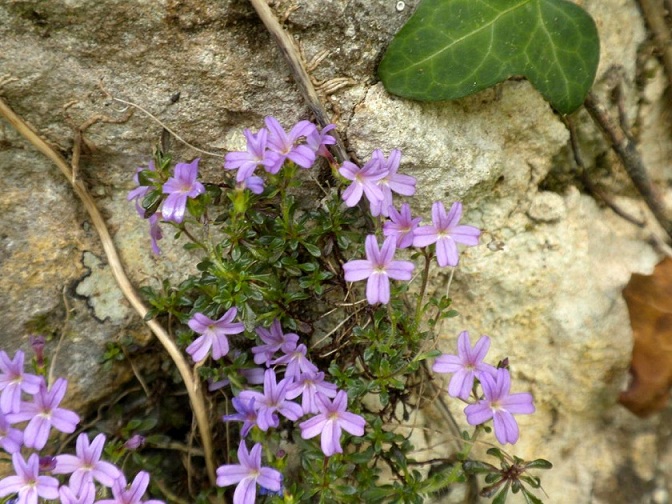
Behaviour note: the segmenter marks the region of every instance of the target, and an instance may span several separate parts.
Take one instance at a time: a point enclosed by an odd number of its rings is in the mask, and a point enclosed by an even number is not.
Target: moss
[[[50,341],[61,333],[63,326],[64,315],[62,307],[60,305],[53,310],[35,315],[24,324],[24,332],[28,334],[43,335],[47,341]]]

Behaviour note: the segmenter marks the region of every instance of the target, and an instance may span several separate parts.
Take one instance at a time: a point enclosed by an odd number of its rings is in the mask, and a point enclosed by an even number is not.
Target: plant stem
[[[387,310],[391,328],[390,331],[390,337],[389,341],[392,342],[394,341],[396,333],[396,321],[392,307],[392,305],[391,301],[387,303]]]
[[[425,260],[422,276],[422,283],[420,293],[416,307],[414,322],[416,329],[419,327],[420,321],[422,316],[424,312],[423,308],[424,298],[425,293],[427,288],[429,276],[430,262],[432,258],[432,254],[428,252],[426,248],[422,250]]]

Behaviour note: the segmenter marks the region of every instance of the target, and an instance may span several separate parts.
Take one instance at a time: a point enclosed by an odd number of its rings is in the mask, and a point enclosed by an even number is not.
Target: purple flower
[[[95,485],[91,484],[82,486],[79,490],[74,490],[68,486],[61,486],[59,490],[59,495],[61,504],[93,504],[96,496],[96,490]]]
[[[249,176],[237,185],[243,189],[248,189],[253,193],[258,195],[263,193],[264,187],[264,182],[262,178],[255,176]]]
[[[268,148],[278,154],[276,161],[272,166],[266,168],[268,172],[273,174],[278,172],[286,159],[289,159],[302,168],[310,168],[315,161],[315,152],[307,145],[296,145],[300,137],[308,137],[316,128],[314,124],[308,121],[301,121],[296,124],[287,135],[278,121],[270,115],[265,118],[266,126],[269,132],[268,141]]]
[[[321,434],[321,447],[324,454],[330,456],[336,453],[342,453],[340,442],[340,437],[343,430],[355,436],[363,436],[366,423],[363,417],[347,411],[347,394],[342,390],[337,393],[333,402],[320,392],[316,393],[316,402],[319,414],[299,424],[302,439],[309,439]]]
[[[30,335],[29,340],[30,344],[35,354],[35,359],[36,365],[41,369],[44,365],[45,360],[44,355],[44,350],[46,343],[44,336],[40,335]]]
[[[105,499],[97,501],[96,504],[139,504],[144,502],[146,504],[166,504],[162,501],[153,499],[146,501],[141,500],[149,484],[150,478],[149,474],[144,471],[140,471],[136,476],[132,484],[127,488],[127,482],[123,473],[117,478],[112,486],[113,499]]]
[[[478,228],[467,225],[458,225],[462,214],[462,203],[454,202],[447,216],[442,202],[436,201],[432,207],[432,213],[433,225],[420,227],[415,230],[413,243],[414,247],[424,247],[436,243],[436,252],[438,263],[441,267],[458,265],[458,257],[457,242],[471,247],[477,245],[480,232]]]
[[[349,161],[345,161],[338,171],[340,175],[352,182],[348,188],[343,192],[342,197],[348,207],[353,207],[359,202],[363,194],[366,194],[368,200],[372,203],[383,200],[383,192],[377,184],[379,180],[385,177],[387,173],[382,166],[379,158],[374,157],[361,168],[355,164]]]
[[[291,380],[285,378],[278,383],[274,371],[269,369],[265,371],[264,380],[264,390],[263,394],[255,391],[245,390],[240,392],[239,398],[244,401],[255,399],[254,405],[257,409],[257,424],[262,431],[266,431],[271,427],[279,427],[279,419],[276,412],[278,412],[290,420],[295,421],[304,414],[300,405],[286,399],[286,390]]]
[[[12,454],[19,451],[21,449],[23,442],[23,432],[17,429],[11,427],[4,414],[0,412],[0,445],[7,453]]]
[[[143,446],[144,446],[146,439],[143,435],[135,434],[124,443],[124,447],[128,450],[133,451],[138,449]]]
[[[329,124],[320,131],[316,128],[306,138],[306,143],[316,154],[326,158],[332,158],[326,146],[336,144],[336,140],[333,136],[326,134],[337,127],[333,124]]]
[[[480,425],[493,418],[494,422],[494,429],[497,440],[502,444],[510,443],[515,445],[519,436],[519,431],[517,423],[513,416],[515,414],[530,414],[535,412],[532,395],[528,393],[520,393],[510,394],[510,374],[506,369],[498,368],[494,377],[487,373],[482,373],[480,377],[481,384],[485,398],[474,404],[468,405],[464,410],[467,418],[467,422],[471,425]]]
[[[449,384],[448,392],[452,396],[467,400],[472,390],[475,378],[481,379],[481,374],[486,373],[494,377],[496,373],[496,368],[483,362],[490,346],[490,338],[484,335],[477,341],[472,350],[468,331],[462,331],[458,338],[458,355],[451,355],[443,354],[437,358],[432,368],[435,373],[454,373]]]
[[[0,411],[3,413],[18,413],[21,406],[21,393],[24,391],[29,394],[34,394],[38,392],[43,379],[38,376],[24,373],[24,363],[25,353],[20,350],[16,352],[13,360],[9,358],[8,354],[4,351],[0,351],[0,389],[2,393],[0,397]]]
[[[226,335],[233,334],[238,334],[244,331],[244,324],[240,322],[232,322],[237,313],[237,309],[232,307],[219,319],[215,321],[200,313],[196,313],[188,323],[189,327],[195,332],[202,335],[198,338],[187,347],[186,352],[190,354],[195,362],[203,360],[208,354],[212,346],[212,355],[214,359],[218,359],[226,355],[230,349]]]
[[[319,392],[325,396],[333,399],[337,393],[337,386],[331,383],[324,381],[325,372],[309,372],[300,374],[297,380],[292,383],[288,386],[286,395],[288,399],[293,399],[301,395],[302,397],[302,407],[304,414],[315,414],[320,412],[316,402],[316,394]]]
[[[24,459],[19,453],[15,453],[11,456],[16,475],[6,477],[0,481],[0,497],[5,497],[11,494],[18,493],[18,499],[17,504],[37,504],[39,496],[45,499],[57,499],[59,495],[58,491],[59,483],[57,479],[49,476],[39,476],[39,456],[35,453],[31,454],[27,462]]]
[[[240,374],[245,378],[248,384],[257,385],[264,383],[264,379],[265,369],[260,367],[256,367],[252,368],[240,369]]]
[[[257,166],[264,166],[267,170],[275,165],[278,160],[278,156],[275,152],[267,151],[268,131],[263,128],[255,135],[248,129],[244,129],[244,134],[247,140],[247,151],[241,152],[231,152],[226,155],[225,159],[224,168],[229,170],[234,169],[238,169],[235,180],[239,183],[244,181],[251,176]]]
[[[93,483],[93,479],[108,487],[112,486],[121,473],[117,467],[110,463],[100,460],[106,439],[104,434],[98,434],[90,444],[87,434],[81,433],[78,437],[76,443],[76,456],[65,454],[56,456],[57,465],[53,472],[55,474],[71,474],[69,482],[70,487],[79,491],[82,487]]]
[[[56,457],[49,455],[45,455],[40,457],[39,462],[39,472],[50,472],[54,470],[56,466]]]
[[[162,210],[163,218],[168,221],[172,221],[179,224],[183,221],[186,209],[187,198],[194,198],[205,192],[205,188],[202,183],[197,181],[198,173],[198,164],[201,159],[197,158],[190,163],[179,163],[175,166],[174,173],[174,177],[169,178],[164,184],[162,192],[169,195],[163,203]]]
[[[145,218],[146,212],[142,206],[141,201],[153,187],[149,186],[141,186],[139,180],[139,173],[148,169],[149,170],[155,172],[156,170],[155,165],[153,160],[150,160],[148,164],[148,168],[141,167],[137,169],[133,179],[137,185],[139,186],[129,192],[127,198],[128,201],[134,201],[135,205],[136,211],[141,218]]]
[[[282,476],[280,472],[274,469],[261,466],[261,457],[262,447],[260,443],[256,443],[248,453],[245,441],[241,439],[238,451],[239,464],[223,465],[218,468],[216,484],[221,487],[238,484],[234,493],[233,504],[254,504],[256,496],[256,485],[258,484],[263,488],[276,492],[280,491],[282,487]]]
[[[255,331],[259,337],[265,344],[256,346],[251,349],[254,356],[254,362],[259,365],[266,362],[267,366],[276,352],[282,349],[285,353],[296,346],[299,339],[298,335],[291,333],[283,334],[281,325],[279,319],[274,319],[269,330],[262,327],[257,327]]]
[[[229,385],[231,381],[227,378],[225,378],[221,380],[216,381],[215,382],[213,378],[208,378],[208,391],[213,392],[221,389]]]
[[[242,421],[243,423],[240,434],[242,438],[246,437],[249,432],[257,423],[257,410],[255,407],[255,399],[251,398],[245,401],[238,397],[234,397],[231,402],[238,413],[222,416],[222,420],[226,422],[231,421]]]
[[[401,152],[396,149],[391,152],[387,162],[383,154],[379,149],[373,152],[372,157],[379,159],[381,167],[388,174],[377,182],[378,186],[381,190],[383,198],[377,201],[371,201],[370,205],[370,209],[373,216],[384,215],[386,218],[389,214],[389,208],[393,205],[392,200],[392,192],[406,196],[410,196],[415,194],[416,179],[411,176],[397,173],[401,156]]]
[[[394,237],[387,237],[379,251],[375,235],[368,235],[365,242],[367,260],[353,260],[344,264],[345,280],[351,282],[368,279],[366,293],[369,304],[381,303],[385,304],[389,302],[390,296],[389,278],[408,281],[414,268],[413,262],[405,261],[397,261],[393,259],[396,248]]]
[[[33,397],[33,403],[22,403],[20,412],[7,415],[8,422],[13,423],[30,420],[24,431],[24,446],[40,450],[45,446],[52,426],[63,433],[73,433],[79,421],[79,416],[74,412],[58,407],[67,390],[67,380],[59,377],[49,390],[42,379],[38,392]]]
[[[160,255],[161,251],[158,245],[158,241],[164,237],[159,224],[159,220],[160,212],[156,212],[148,219],[150,230],[151,246],[152,250],[155,255]]]
[[[383,232],[384,236],[395,236],[397,248],[401,249],[409,247],[413,244],[414,233],[421,221],[421,217],[412,218],[410,207],[408,203],[403,203],[399,212],[393,207],[389,207],[389,220],[384,223],[383,228]]]
[[[317,373],[318,369],[314,364],[309,361],[306,355],[308,350],[304,344],[296,345],[295,343],[285,350],[286,354],[272,361],[271,360],[271,365],[286,365],[287,367],[285,373],[285,378],[297,379],[301,373]]]

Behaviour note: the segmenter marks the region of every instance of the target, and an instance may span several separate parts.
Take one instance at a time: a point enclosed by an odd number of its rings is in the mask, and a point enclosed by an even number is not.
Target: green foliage
[[[426,361],[441,354],[431,345],[438,322],[457,314],[449,297],[425,296],[433,255],[425,250],[412,258],[421,264],[421,284],[410,297],[408,284],[393,283],[390,304],[369,306],[359,302],[364,296],[343,280],[343,264],[350,259],[363,257],[364,217],[355,210],[344,207],[338,190],[330,189],[320,202],[302,197],[306,180],[298,168],[289,161],[259,196],[235,186],[233,179],[217,186],[206,184],[206,193],[189,200],[186,219],[176,227],[176,237],[186,241],[185,249],[200,256],[196,273],[175,286],[165,280],[159,289],[142,289],[152,308],[147,318],[162,317],[168,321],[178,344],[185,348],[195,337],[185,324],[198,312],[215,319],[235,305],[247,331],[228,339],[233,351],[217,361],[207,360],[197,366],[202,381],[217,382],[228,380],[229,386],[217,390],[219,401],[228,404],[240,391],[254,387],[246,382],[246,372],[256,367],[249,351],[257,342],[255,327],[268,327],[278,318],[285,332],[296,332],[307,346],[309,359],[327,374],[327,380],[348,393],[348,410],[367,419],[364,437],[342,436],[344,453],[325,458],[318,439],[302,440],[297,423],[282,420],[279,430],[252,428],[246,441],[263,443],[264,463],[285,473],[283,496],[266,496],[267,502],[320,503],[396,502],[415,504],[453,484],[465,482],[467,470],[462,467],[475,440],[465,433],[465,443],[450,465],[425,476],[409,438],[397,432],[399,425],[410,421],[412,412],[424,401],[427,382]],[[218,412],[212,418],[220,439],[218,460],[235,460],[237,444],[236,427],[219,423]],[[157,172],[140,172],[139,179],[158,186],[168,177],[164,157],[156,159]],[[129,461],[161,471],[165,461],[150,453],[130,455]],[[122,438],[147,430],[147,423],[133,416],[121,431]],[[161,427],[183,428],[174,411],[162,407]],[[107,361],[124,357],[119,345],[108,348]],[[142,204],[148,210],[159,206],[151,189]],[[288,438],[300,456],[289,457],[285,451]],[[214,488],[189,497],[198,501],[215,493]],[[157,447],[166,430],[148,436]],[[379,221],[376,229],[366,229],[368,233],[382,235]],[[506,490],[520,491],[507,482]]]
[[[543,503],[525,485],[538,490],[541,486],[540,479],[527,473],[529,469],[551,469],[553,464],[543,459],[537,459],[527,462],[518,457],[509,455],[499,448],[489,448],[487,454],[498,459],[500,464],[499,468],[484,462],[469,460],[463,463],[464,471],[469,474],[484,474],[486,485],[479,494],[483,497],[494,497],[493,504],[505,503],[510,489],[513,494],[521,493],[527,503],[538,504]]]
[[[584,10],[568,0],[423,0],[417,10],[392,41],[379,67],[379,75],[386,89],[392,94],[424,101],[435,101],[461,98],[492,86],[514,76],[525,76],[554,108],[564,114],[571,113],[581,105],[594,80],[599,60],[599,38],[594,21]]]

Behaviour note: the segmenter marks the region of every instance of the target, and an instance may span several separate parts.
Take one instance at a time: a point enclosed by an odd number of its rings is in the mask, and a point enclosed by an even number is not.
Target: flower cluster
[[[447,209],[440,200],[431,205],[431,224],[414,215],[408,202],[395,207],[394,194],[408,198],[416,193],[416,179],[399,171],[401,152],[393,149],[388,158],[378,149],[362,167],[347,160],[339,165],[326,148],[336,143],[330,124],[321,130],[310,121],[300,121],[286,131],[274,117],[265,117],[265,126],[257,131],[245,130],[246,150],[225,155],[224,169],[233,173],[220,187],[205,186],[198,181],[198,160],[177,164],[169,177],[168,164],[160,159],[135,175],[138,187],[129,193],[139,215],[149,219],[153,250],[158,253],[157,241],[161,238],[160,219],[187,233],[187,213],[204,225],[225,223],[226,247],[202,246],[219,268],[211,276],[225,278],[217,297],[200,298],[187,323],[197,337],[185,346],[187,354],[210,375],[209,391],[231,386],[233,413],[222,416],[224,422],[241,422],[237,463],[221,465],[217,470],[217,486],[235,485],[233,504],[254,504],[258,484],[263,492],[280,494],[287,492],[279,464],[266,443],[274,429],[295,423],[303,440],[319,437],[325,471],[331,456],[345,452],[341,443],[344,430],[352,436],[364,436],[365,418],[348,410],[348,392],[339,389],[313,362],[306,342],[293,332],[285,333],[277,317],[268,327],[255,327],[256,345],[250,349],[255,367],[249,367],[244,346],[229,337],[245,333],[246,325],[236,319],[240,310],[247,322],[258,310],[247,303],[248,275],[231,275],[238,280],[232,293],[220,293],[228,288],[229,272],[221,261],[222,248],[229,250],[230,259],[243,269],[268,261],[272,269],[292,268],[302,274],[299,265],[319,279],[321,263],[299,264],[302,254],[318,257],[324,252],[309,238],[314,225],[296,226],[296,220],[306,222],[311,212],[302,212],[301,219],[292,218],[293,196],[286,191],[300,168],[309,170],[320,156],[325,158],[344,187],[333,191],[325,212],[344,213],[365,199],[377,228],[364,239],[365,258],[340,261],[345,282],[367,281],[366,298],[370,305],[389,304],[392,296],[390,280],[411,281],[416,265],[410,260],[394,259],[398,249],[419,248],[422,254],[408,254],[409,258],[424,257],[425,267],[414,323],[394,322],[394,305],[388,305],[390,321],[373,323],[381,334],[390,328],[390,341],[381,342],[380,348],[392,348],[395,332],[406,330],[404,344],[416,343],[419,323],[430,306],[443,311],[451,300],[423,302],[429,268],[434,256],[439,267],[456,267],[459,262],[459,246],[477,246],[481,232],[478,228],[460,223],[464,208],[458,200]],[[468,424],[478,426],[492,419],[496,438],[502,444],[518,442],[519,432],[514,415],[535,412],[531,394],[510,392],[511,377],[505,366],[497,368],[484,362],[491,341],[484,335],[472,349],[466,330],[458,338],[458,355],[440,355],[432,368],[439,373],[453,373],[447,393],[468,403],[465,412]],[[364,351],[362,367],[373,365],[384,379],[377,383],[403,384],[401,377],[411,366],[404,360],[410,352],[405,351],[377,362]],[[120,483],[90,456],[86,474],[69,458],[62,459],[81,500],[86,476],[104,485]],[[209,221],[204,206],[219,197],[223,186],[228,186],[231,212]],[[252,251],[255,238],[272,228],[279,236],[261,236],[264,246],[278,243],[279,255],[262,250]],[[207,366],[208,360],[232,364],[225,376]],[[79,454],[103,441],[85,439]],[[271,310],[284,310],[287,305],[283,293]],[[282,189],[265,188],[264,173]],[[261,267],[257,282],[264,285],[269,272]],[[12,405],[15,399],[1,397],[0,406]],[[332,379],[348,384],[331,368]],[[280,211],[275,215],[271,209],[280,198]],[[336,241],[342,252],[348,250],[348,243]],[[269,303],[263,286],[261,297],[251,297]],[[277,311],[268,311],[265,320],[276,317]],[[292,256],[279,259],[284,247]],[[386,311],[373,309],[369,311],[379,317]],[[251,221],[265,226],[244,228]],[[302,288],[309,284],[304,277],[297,284]],[[204,262],[198,268],[205,272],[210,266]],[[328,275],[336,275],[338,267],[329,269]],[[351,399],[366,392],[351,392]],[[267,466],[261,465],[265,449]],[[240,258],[249,251],[251,259]]]
[[[255,331],[262,343],[252,348],[255,363],[264,366],[262,390],[245,389],[231,400],[237,413],[222,416],[222,420],[243,422],[240,433],[241,439],[238,451],[239,464],[221,466],[217,471],[217,485],[224,486],[238,484],[234,496],[234,504],[248,504],[254,502],[257,482],[262,488],[276,492],[282,488],[282,475],[276,470],[261,466],[261,445],[257,442],[249,452],[244,440],[254,428],[264,431],[280,427],[280,415],[293,423],[305,416],[311,417],[299,423],[302,438],[309,439],[321,435],[321,449],[326,457],[343,452],[340,439],[343,430],[355,436],[364,435],[365,420],[360,416],[347,411],[347,394],[325,379],[325,373],[320,371],[308,358],[306,344],[299,344],[299,336],[294,333],[284,333],[280,323],[276,318],[269,328],[259,327]],[[223,355],[214,355],[223,348],[229,349],[227,335],[242,332],[242,324],[233,322],[236,312],[234,307],[218,321],[211,321],[198,312],[189,322],[189,326],[201,335],[187,350],[206,337],[215,342],[212,356],[216,359]],[[202,360],[207,354],[200,351],[207,346],[208,351],[211,343],[197,345],[198,350],[190,352],[195,360]],[[284,369],[283,378],[278,381],[278,374]],[[301,396],[301,404],[293,401]]]
[[[86,433],[82,433],[77,437],[75,454],[61,454],[54,457],[47,456],[41,457],[40,452],[46,445],[52,429],[65,433],[74,432],[80,420],[78,414],[59,406],[67,391],[67,380],[58,377],[50,387],[43,376],[27,373],[24,369],[25,354],[18,350],[12,360],[5,351],[0,351],[0,445],[12,458],[14,473],[0,480],[0,498],[15,494],[17,504],[37,504],[39,499],[57,499],[64,504],[105,504],[138,504],[142,502],[161,504],[159,500],[141,501],[149,482],[149,475],[144,472],[139,472],[129,489],[122,471],[114,465],[101,459],[106,438],[104,434],[99,434],[91,441]],[[96,483],[111,490],[113,498],[96,501]],[[56,477],[42,473],[57,475],[70,475],[66,484]]]
[[[266,128],[262,128],[255,134],[248,129],[243,132],[247,142],[247,151],[231,152],[226,155],[224,165],[225,170],[237,170],[235,179],[239,190],[248,190],[255,194],[261,194],[264,189],[264,180],[253,174],[260,165],[270,174],[276,174],[288,160],[303,168],[312,168],[318,155],[334,161],[326,146],[336,143],[335,138],[328,134],[335,126],[329,125],[320,130],[310,121],[300,121],[287,133],[276,119],[270,116],[265,119]],[[127,199],[134,202],[138,216],[149,220],[152,251],[157,255],[161,254],[157,243],[164,236],[159,225],[160,220],[180,225],[184,220],[189,199],[195,199],[205,193],[205,186],[198,180],[198,166],[200,159],[196,158],[191,163],[176,163],[172,176],[168,177],[163,174],[164,170],[158,170],[154,161],[150,161],[147,168],[137,168],[134,178],[137,187],[128,193]]]
[[[308,121],[300,121],[287,133],[276,119],[270,116],[265,118],[266,128],[262,128],[254,135],[248,128],[243,132],[247,141],[247,150],[242,152],[229,152],[225,158],[224,168],[228,170],[237,170],[236,179],[237,183],[246,183],[252,176],[257,167],[261,166],[270,174],[277,174],[287,159],[306,170],[312,167],[318,155],[329,157],[326,145],[333,145],[336,141],[332,136],[327,134],[335,125],[329,125],[320,132],[315,125]]]
[[[464,330],[458,337],[458,355],[443,354],[436,359],[432,369],[438,373],[453,373],[448,389],[449,395],[468,401],[473,392],[476,400],[465,407],[467,422],[471,425],[481,425],[493,418],[495,435],[501,444],[515,444],[519,437],[519,429],[513,414],[532,414],[535,410],[531,393],[510,393],[511,378],[508,370],[504,368],[496,368],[484,361],[490,345],[489,336],[482,336],[472,349],[468,332]],[[483,397],[477,395],[474,387],[476,379],[481,384]]]
[[[393,205],[393,193],[411,197],[415,192],[415,178],[397,172],[401,156],[400,151],[394,149],[386,161],[381,151],[375,150],[370,161],[361,168],[347,160],[339,170],[341,175],[352,182],[342,195],[347,206],[355,206],[364,194],[369,201],[372,217],[382,216],[387,218],[383,225],[383,234],[386,238],[380,250],[375,235],[368,235],[365,242],[366,260],[350,260],[344,266],[345,280],[352,282],[367,279],[366,297],[370,304],[388,304],[390,297],[389,279],[410,281],[414,265],[408,261],[394,261],[395,248],[403,249],[411,246],[422,248],[435,244],[437,260],[440,267],[457,266],[459,258],[457,244],[472,246],[478,245],[480,230],[472,226],[459,224],[462,214],[462,204],[455,201],[447,214],[442,202],[434,202],[432,208],[432,225],[420,226],[422,218],[412,216],[409,204],[404,202],[398,211]]]

